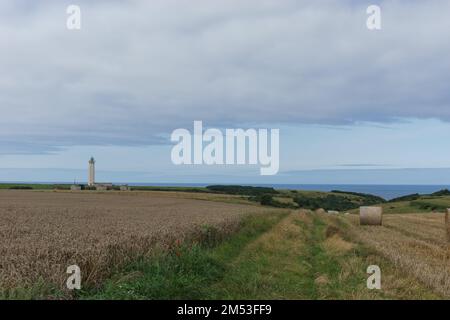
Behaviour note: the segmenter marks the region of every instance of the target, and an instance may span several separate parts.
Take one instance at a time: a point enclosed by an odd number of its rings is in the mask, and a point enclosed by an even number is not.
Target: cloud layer
[[[209,126],[234,126],[315,123],[337,125],[363,121],[380,122],[396,121],[403,118],[436,118],[446,121],[450,120],[450,41],[449,1],[382,1],[382,31],[368,31],[365,24],[367,3],[350,1],[249,0],[188,1],[174,0],[132,1],[78,1],[82,14],[82,31],[66,30],[66,8],[69,2],[49,1],[31,5],[29,1],[6,0],[0,5],[0,132],[2,153],[24,153],[51,152],[70,145],[140,145],[164,143],[169,132],[178,127],[192,127],[192,120],[202,120]]]

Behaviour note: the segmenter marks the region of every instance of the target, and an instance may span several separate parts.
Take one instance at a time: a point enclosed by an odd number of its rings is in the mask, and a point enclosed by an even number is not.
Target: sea
[[[429,194],[444,189],[450,189],[450,185],[374,185],[352,184],[244,184],[250,186],[272,187],[276,189],[308,190],[313,191],[325,191],[325,192],[334,190],[364,193],[379,196],[387,200],[415,193],[424,194]],[[177,183],[169,184],[160,183],[156,184],[136,183],[130,183],[130,185],[141,186],[159,186],[200,187],[204,187],[212,184],[203,184],[197,183],[189,184]]]
[[[450,185],[386,185],[364,184],[251,184],[237,183],[235,184],[250,186],[272,187],[276,189],[306,190],[313,191],[325,191],[325,192],[334,190],[364,193],[379,196],[387,200],[415,193],[422,194],[429,194],[444,189],[450,189]],[[125,184],[132,186],[160,186],[164,187],[168,186],[177,187],[205,187],[214,184],[224,184],[222,183],[156,183],[135,183],[129,182]],[[69,183],[67,182],[25,182],[9,181],[3,183],[19,183],[48,184]],[[124,183],[114,182],[116,184],[122,184]]]

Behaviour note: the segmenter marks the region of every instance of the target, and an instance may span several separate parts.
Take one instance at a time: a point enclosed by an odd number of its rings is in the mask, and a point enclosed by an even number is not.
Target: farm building
[[[127,185],[121,185],[120,187],[120,191],[130,191],[130,187]]]
[[[113,184],[111,183],[100,183],[98,184],[94,184],[96,190],[99,191],[103,191],[112,190],[113,188]]]

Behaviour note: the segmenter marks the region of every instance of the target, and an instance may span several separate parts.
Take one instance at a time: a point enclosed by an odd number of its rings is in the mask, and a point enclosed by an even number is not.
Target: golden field
[[[6,190],[0,192],[0,287],[3,291],[13,288],[26,288],[35,286],[37,283],[50,284],[60,289],[64,288],[67,277],[66,268],[74,263],[79,266],[83,274],[83,284],[94,284],[99,282],[115,268],[139,256],[144,255],[156,247],[167,247],[176,242],[181,242],[187,238],[194,240],[203,236],[202,231],[212,227],[218,229],[222,235],[237,229],[241,215],[249,213],[264,212],[268,210],[261,207],[239,204],[239,198],[228,196],[214,196],[212,200],[221,200],[226,202],[206,201],[188,198],[202,198],[202,195],[197,195],[157,192],[110,192],[106,193],[90,192],[17,191]]]

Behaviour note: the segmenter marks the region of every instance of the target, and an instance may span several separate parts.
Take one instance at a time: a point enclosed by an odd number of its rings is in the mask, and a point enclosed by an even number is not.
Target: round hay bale
[[[360,225],[382,225],[382,207],[376,207],[362,206],[364,207],[360,207]]]

